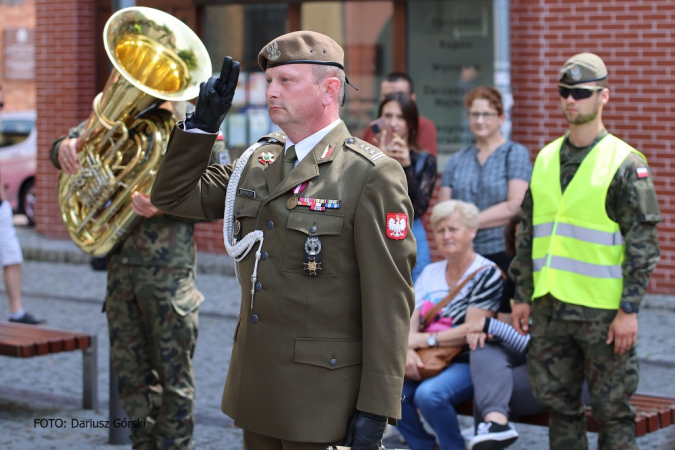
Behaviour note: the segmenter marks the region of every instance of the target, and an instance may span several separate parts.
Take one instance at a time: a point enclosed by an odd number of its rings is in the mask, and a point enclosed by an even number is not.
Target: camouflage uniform
[[[126,240],[109,254],[107,288],[104,309],[107,315],[111,350],[111,361],[117,377],[119,398],[123,408],[131,420],[145,421],[145,427],[130,428],[134,449],[181,449],[194,448],[190,442],[194,426],[195,384],[192,362],[198,335],[198,308],[204,298],[195,286],[196,250],[194,239],[194,220],[168,215],[140,219]],[[211,163],[229,163],[229,156],[222,140],[218,140],[213,148]],[[49,156],[58,169],[57,150],[62,138],[54,142]],[[70,131],[69,137],[78,137],[81,125]]]
[[[531,302],[534,289],[532,272],[533,204],[531,192],[527,190],[522,206],[522,217],[517,254],[508,271],[517,285],[514,301],[532,304],[532,320],[528,367],[531,382],[535,396],[544,408],[550,410],[550,447],[554,449],[587,449],[584,409],[581,399],[581,388],[585,377],[589,384],[593,414],[600,426],[599,449],[637,449],[635,442],[635,412],[628,402],[636,389],[640,377],[635,346],[622,356],[614,354],[614,346],[606,344],[608,329],[616,314],[614,310],[598,309],[562,302],[548,294]],[[625,260],[622,267],[624,287],[621,300],[640,303],[660,254],[656,226],[661,217],[651,177],[638,178],[635,169],[648,166],[638,155],[631,153],[617,170],[608,190],[605,209],[610,219],[618,223],[625,242]],[[566,138],[560,151],[561,185],[563,192],[572,179],[583,160],[600,139],[608,134],[604,128],[592,144],[583,148],[575,148]]]

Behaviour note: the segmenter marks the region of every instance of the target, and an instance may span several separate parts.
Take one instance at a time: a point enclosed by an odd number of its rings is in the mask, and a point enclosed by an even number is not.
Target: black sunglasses
[[[567,99],[571,95],[574,100],[580,100],[590,98],[596,91],[600,91],[604,89],[604,87],[598,86],[588,86],[573,88],[558,86],[558,90],[560,97]]]

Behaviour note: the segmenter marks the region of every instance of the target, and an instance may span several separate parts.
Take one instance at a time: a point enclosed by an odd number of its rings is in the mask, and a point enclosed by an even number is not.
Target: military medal
[[[298,199],[298,205],[303,206],[309,206],[310,210],[317,211],[324,211],[327,209],[340,209],[341,200],[321,199],[304,197]]]
[[[306,241],[304,246],[305,252],[305,256],[303,265],[304,267],[304,271],[308,273],[309,276],[317,276],[317,270],[322,270],[321,265],[321,251],[322,245],[319,237],[313,236],[309,236]]]
[[[258,160],[260,164],[265,165],[269,165],[273,163],[274,161],[274,155],[270,152],[264,152],[259,155]]]
[[[292,196],[287,199],[286,206],[288,210],[292,210],[298,206],[298,197],[300,192],[305,189],[308,184],[308,182],[303,182],[303,183],[297,186],[293,189],[293,196]]]

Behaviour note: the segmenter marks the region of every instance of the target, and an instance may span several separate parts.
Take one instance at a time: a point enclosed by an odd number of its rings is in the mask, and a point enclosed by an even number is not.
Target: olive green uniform
[[[251,281],[258,245],[238,263],[242,296],[239,320],[233,334],[233,349],[221,407],[244,431],[285,441],[317,443],[342,443],[350,417],[357,410],[392,418],[399,418],[410,318],[415,303],[410,273],[415,262],[415,241],[408,222],[393,240],[387,214],[414,217],[402,166],[368,144],[352,137],[342,122],[332,129],[282,180],[285,135],[277,132],[265,138],[275,140],[257,149],[249,159],[239,181],[233,216],[224,220],[236,220],[240,239],[255,229],[265,234],[255,282]],[[217,219],[224,215],[225,193],[234,166],[207,165],[213,139],[211,135],[184,132],[178,125],[174,130],[151,195],[152,202],[161,209],[186,217]],[[299,197],[341,201],[339,207],[316,211],[302,205],[291,208],[287,203],[294,188],[307,180],[308,184]],[[321,265],[314,276],[307,268],[306,245],[314,236],[321,241]]]
[[[111,361],[117,377],[119,398],[123,408],[131,420],[143,420],[144,427],[130,428],[134,449],[178,449],[193,448],[190,442],[194,426],[195,384],[192,360],[198,336],[198,308],[204,298],[195,286],[196,249],[194,239],[194,221],[164,214],[140,220],[126,239],[109,254],[107,288],[105,303],[111,347]],[[214,146],[212,162],[230,160],[223,142],[219,139]],[[59,169],[58,148],[63,138],[58,138],[51,147],[50,156],[53,164]],[[71,129],[68,137],[79,137],[81,126]]]
[[[584,378],[588,381],[594,418],[600,423],[599,448],[635,448],[634,431],[635,413],[628,401],[637,388],[639,373],[635,346],[622,356],[614,354],[614,345],[606,345],[609,326],[617,314],[616,310],[597,309],[563,302],[549,294],[531,301],[534,290],[532,256],[533,224],[533,202],[531,193],[528,189],[522,205],[522,218],[517,253],[508,271],[516,284],[515,302],[532,303],[532,321],[528,363],[530,379],[535,395],[544,408],[551,412],[550,444],[553,449],[581,449],[587,447],[584,410],[581,400],[581,389]],[[647,168],[646,161],[632,152],[621,165],[614,176],[607,193],[606,212],[610,219],[618,223],[625,242],[625,259],[622,266],[623,278],[623,291],[621,300],[639,304],[645,292],[651,273],[658,261],[660,254],[656,226],[661,217],[651,176],[639,179],[637,168]],[[563,193],[584,159],[607,132],[603,129],[592,144],[583,148],[576,148],[565,138],[560,151],[560,180]]]

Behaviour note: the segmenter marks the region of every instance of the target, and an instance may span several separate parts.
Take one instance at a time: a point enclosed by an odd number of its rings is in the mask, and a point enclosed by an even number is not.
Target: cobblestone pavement
[[[94,427],[98,421],[108,421],[108,343],[105,317],[101,312],[101,304],[105,291],[105,272],[95,272],[86,264],[28,261],[24,265],[24,307],[36,315],[49,319],[48,326],[98,334],[99,372],[98,388],[100,405],[98,412],[81,410],[82,380],[82,357],[78,351],[25,359],[1,357],[0,365],[0,449],[112,449],[121,447],[108,445],[108,429]],[[220,411],[220,401],[231,350],[231,338],[239,311],[239,286],[222,261],[214,259],[210,267],[227,275],[199,273],[196,283],[206,298],[200,313],[200,334],[194,361],[197,387],[196,425],[194,439],[197,449],[242,449],[241,431],[234,427],[232,421]],[[675,397],[675,335],[672,331],[675,315],[672,298],[656,298],[640,314],[639,352],[641,365],[640,391]],[[547,449],[547,428],[515,424],[521,436],[512,449]],[[640,438],[638,442],[642,449],[675,449],[675,425]],[[36,426],[35,419],[62,419],[65,428]],[[406,448],[393,429],[385,441],[387,448]],[[7,302],[4,286],[0,285],[0,321],[7,317]],[[472,428],[472,419],[464,416],[460,422],[467,431]],[[595,450],[597,434],[589,433],[590,448]],[[64,261],[57,251],[55,261]]]

